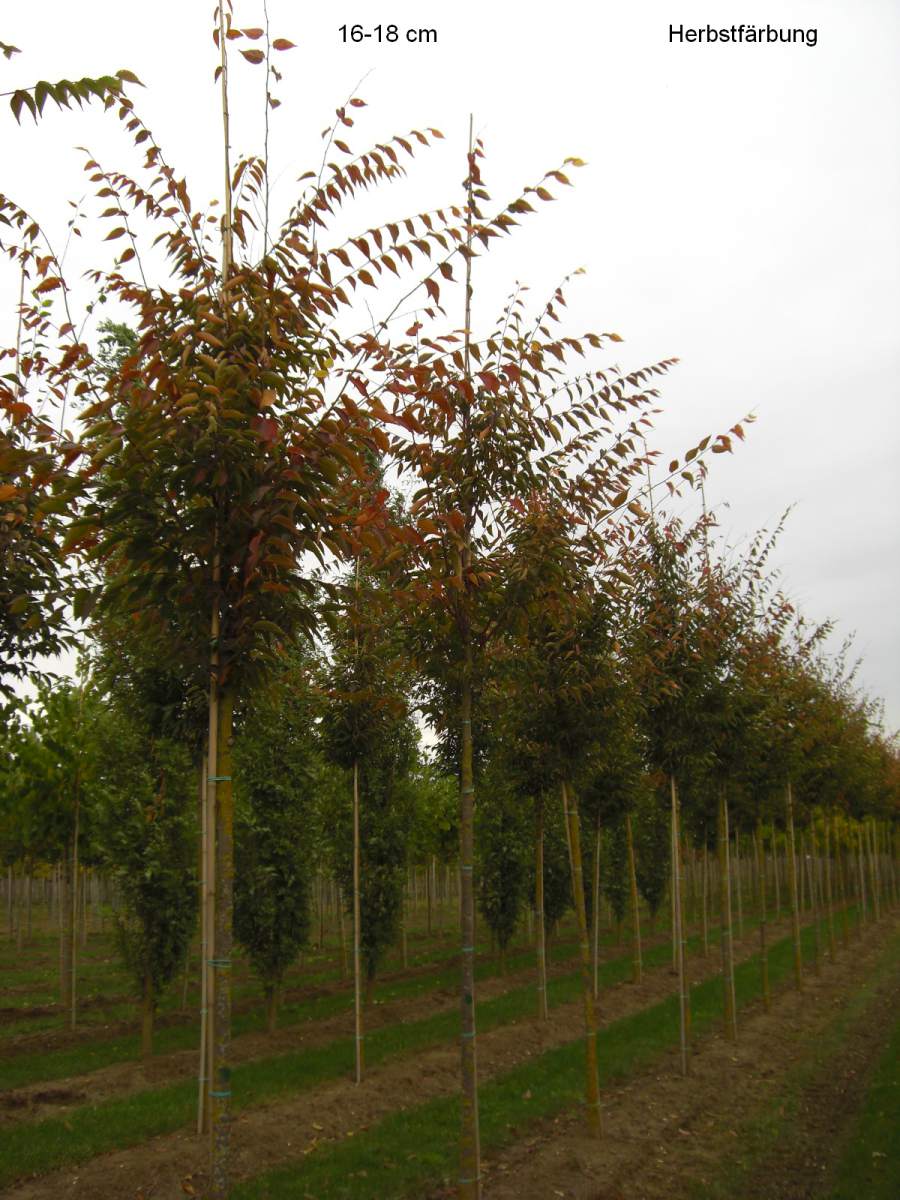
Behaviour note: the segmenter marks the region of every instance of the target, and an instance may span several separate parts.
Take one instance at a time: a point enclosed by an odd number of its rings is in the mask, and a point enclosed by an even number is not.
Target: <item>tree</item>
[[[284,974],[308,939],[310,926],[310,897],[312,876],[313,806],[316,754],[313,726],[315,705],[303,655],[294,650],[279,673],[263,692],[252,695],[235,743],[235,762],[237,771],[236,810],[235,931],[264,987],[268,1031],[274,1031]]]
[[[117,945],[141,999],[141,1053],[146,1064],[152,1054],[154,1017],[160,995],[182,966],[197,920],[196,848],[197,832],[194,813],[195,775],[187,747],[167,737],[155,738],[129,714],[113,707],[104,711],[93,732],[99,739],[93,820],[102,863],[116,884],[122,902],[116,913]]]

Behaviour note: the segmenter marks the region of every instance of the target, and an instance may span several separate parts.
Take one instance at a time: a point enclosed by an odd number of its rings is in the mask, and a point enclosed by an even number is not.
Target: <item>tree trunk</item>
[[[336,906],[339,942],[339,966],[341,982],[345,981],[349,972],[349,961],[346,940],[344,909],[344,899],[342,889],[337,886],[337,901]]]
[[[544,802],[541,798],[536,805],[535,862],[535,915],[536,921],[538,1017],[544,1020],[549,1018],[547,990],[546,939],[544,889]]]
[[[758,821],[756,831],[756,844],[759,911],[761,991],[765,1011],[769,1011],[771,1004],[767,942],[767,906],[766,883],[766,854],[762,823]]]
[[[144,1067],[148,1065],[153,1053],[153,1042],[155,1002],[152,978],[148,970],[144,975],[141,1014],[141,1056]]]
[[[816,975],[821,975],[821,942],[820,917],[818,899],[818,892],[814,870],[815,841],[811,826],[809,836],[809,854],[804,851],[806,838],[801,834],[801,852],[806,868],[806,875],[810,898],[810,904],[813,928],[814,963],[813,968]]]
[[[275,1034],[277,1027],[278,1003],[278,987],[273,983],[264,983],[264,1000],[266,1031],[269,1034]]]
[[[432,877],[430,861],[426,861],[425,871],[426,903],[426,929],[427,937],[430,939],[432,935],[432,912],[433,900]]]
[[[593,925],[592,948],[592,969],[593,993],[595,1000],[599,995],[599,955],[601,898],[600,887],[600,861],[601,839],[600,817],[598,812],[594,844],[594,863],[592,896],[593,904],[592,909]]]
[[[876,848],[874,822],[865,820],[864,825],[866,833],[866,847],[868,852],[869,874],[871,887],[872,905],[876,922],[880,920],[881,913],[880,908],[880,892],[876,853]]]
[[[68,930],[67,936],[69,944],[71,989],[70,994],[69,1027],[73,1030],[76,1026],[77,1004],[77,980],[76,969],[77,955],[76,948],[77,918],[79,891],[78,887],[79,871],[78,855],[79,847],[80,796],[76,784],[75,818],[72,845],[72,865],[71,872],[72,886],[71,903],[67,914]]]
[[[742,876],[742,861],[740,855],[740,845],[739,830],[735,828],[734,841],[735,855],[734,874],[736,886],[737,902],[737,915],[738,935],[739,939],[743,940],[743,910],[742,895],[743,891]]]
[[[840,907],[842,944],[846,949],[849,943],[848,914],[847,910],[848,902],[847,891],[845,881],[845,858],[838,835],[837,818],[832,813],[832,843],[834,850],[834,866],[836,878],[838,895],[838,903]]]
[[[208,740],[201,760],[199,792],[201,842],[200,847],[200,986],[201,990],[200,1009],[200,1049],[198,1070],[197,1134],[201,1134],[208,1129],[208,1072],[209,1050],[209,997],[208,986],[210,971],[208,960],[211,956],[210,916],[211,910],[208,894],[208,870],[211,835],[209,820],[208,788],[215,786],[209,782],[208,777],[215,774],[215,764],[211,762]]]
[[[353,952],[355,1043],[355,1081],[358,1085],[362,1080],[364,1054],[362,1012],[360,942],[360,833],[359,778],[358,763],[354,761],[353,768]]]
[[[472,674],[473,670],[471,642],[467,641],[465,649],[464,677],[461,690],[460,894],[461,922],[461,1051],[462,1117],[459,1190],[460,1200],[481,1200],[481,1166],[475,1007],[475,971],[474,822],[474,774],[472,728]]]
[[[793,810],[792,786],[789,780],[786,787],[786,804],[788,875],[792,919],[795,985],[798,991],[803,988],[802,950],[800,931],[800,912],[798,891],[796,845]]]
[[[233,809],[231,740],[233,696],[226,687],[219,696],[218,715],[215,845],[215,887],[213,1023],[213,1069],[210,1094],[212,1160],[210,1200],[226,1200],[229,1191],[231,1112],[230,1065],[231,1015],[231,962],[233,931]]]
[[[836,946],[832,883],[830,822],[826,814],[824,821],[824,868],[825,900],[829,947],[829,955],[832,962],[836,961]]]
[[[727,800],[724,787],[719,792],[719,826],[718,830],[720,887],[721,936],[725,1031],[728,1038],[733,1041],[737,1035],[732,934],[732,924],[729,852],[730,844]]]
[[[709,957],[709,922],[708,918],[709,896],[709,859],[706,828],[704,832],[702,868],[702,911],[701,915],[702,925],[702,942],[704,959]]]
[[[670,815],[671,835],[671,885],[674,927],[674,939],[679,987],[679,1037],[681,1068],[682,1075],[686,1076],[689,1070],[688,1053],[688,1018],[684,950],[682,931],[683,911],[681,892],[680,841],[677,787],[674,774],[670,774],[670,787],[671,809]]]
[[[642,959],[640,918],[631,814],[626,813],[626,832],[633,934],[632,941],[632,976],[633,982],[638,983],[642,981]]]
[[[564,815],[568,836],[571,874],[580,946],[585,1025],[586,1106],[588,1127],[593,1134],[597,1135],[601,1133],[597,1046],[597,1028],[591,972],[591,962],[585,904],[579,816],[577,799],[569,794],[567,786],[564,781],[561,787]]]

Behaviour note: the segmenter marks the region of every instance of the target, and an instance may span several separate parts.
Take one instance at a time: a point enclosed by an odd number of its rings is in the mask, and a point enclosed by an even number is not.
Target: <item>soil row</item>
[[[394,1059],[370,1071],[358,1087],[346,1078],[312,1088],[284,1100],[247,1109],[238,1114],[232,1133],[234,1180],[249,1177],[307,1152],[326,1139],[343,1139],[406,1107],[404,1098],[414,1098],[415,1105],[458,1090],[459,1052],[455,1041],[412,1056]],[[182,1195],[188,1186],[201,1193],[207,1147],[192,1131],[185,1129],[50,1175],[14,1187],[8,1194],[21,1200],[62,1195],[107,1198],[142,1194],[146,1199]],[[479,1035],[479,1074],[484,1080],[507,1071],[526,1060],[580,1036],[584,1014],[580,1001],[554,1008],[550,1021],[524,1020]],[[676,985],[667,965],[646,972],[640,984],[621,984],[602,992],[599,1007],[602,1026],[653,1005],[672,993]],[[691,975],[694,983],[719,973],[719,955],[691,959]],[[755,931],[736,944],[736,957],[741,961],[757,952]],[[772,928],[773,937],[788,933],[786,922]],[[479,986],[479,998],[488,998],[488,988]],[[427,1000],[429,1013],[434,1011],[433,997]]]

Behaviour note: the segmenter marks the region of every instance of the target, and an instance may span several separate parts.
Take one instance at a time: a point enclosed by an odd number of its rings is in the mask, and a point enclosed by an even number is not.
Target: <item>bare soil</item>
[[[344,1079],[302,1092],[291,1099],[250,1108],[237,1116],[232,1131],[234,1180],[251,1176],[307,1152],[323,1141],[343,1139],[405,1107],[404,1097],[417,1105],[436,1097],[451,1094],[458,1089],[459,1053],[456,1042],[408,1058],[393,1060],[369,1072],[359,1087]],[[192,1187],[202,1196],[206,1147],[191,1131],[183,1130],[15,1186],[6,1193],[13,1200],[47,1200],[51,1197],[82,1197],[86,1200],[176,1200]],[[479,1075],[486,1080],[575,1037],[582,1031],[583,1007],[577,1002],[554,1009],[552,1021],[526,1020],[479,1035]],[[673,991],[674,981],[669,967],[647,971],[641,984],[624,983],[602,991],[600,1009],[602,1025],[659,1002]],[[718,952],[707,959],[691,959],[691,974],[694,981],[714,975],[720,966]],[[734,947],[738,959],[752,955],[758,946],[755,930]],[[479,998],[488,998],[492,986],[500,990],[515,980],[512,975],[478,987]],[[517,1188],[517,1199],[554,1193]],[[434,996],[422,1001],[430,1012],[435,1011]],[[299,1044],[295,1031],[284,1031],[292,1036],[292,1049]]]
[[[786,989],[775,996],[768,1014],[759,1003],[741,1010],[737,1043],[728,1042],[720,1033],[709,1035],[694,1051],[689,1078],[682,1080],[674,1050],[647,1072],[603,1093],[604,1136],[600,1142],[585,1135],[576,1116],[568,1114],[529,1131],[528,1137],[486,1165],[485,1200],[555,1197],[582,1200],[686,1200],[698,1185],[716,1178],[730,1158],[742,1152],[741,1127],[775,1102],[789,1070],[815,1051],[816,1034],[831,1022],[858,984],[870,974],[888,938],[900,925],[896,916],[865,932],[862,940],[838,952],[837,962],[824,962],[821,976],[807,975],[802,994]],[[809,1200],[827,1195],[823,1182],[841,1139],[864,1093],[866,1079],[884,1044],[887,1011],[896,1010],[900,969],[883,985],[859,1022],[854,1025],[839,1055],[824,1065],[804,1093],[800,1112],[792,1123],[789,1138],[782,1138],[754,1171],[750,1184],[734,1200]]]

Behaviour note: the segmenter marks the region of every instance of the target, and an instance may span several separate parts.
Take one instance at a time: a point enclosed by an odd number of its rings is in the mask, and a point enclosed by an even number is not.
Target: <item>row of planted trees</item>
[[[150,1010],[159,985],[176,971],[199,907],[201,932],[201,1114],[211,1133],[211,1197],[229,1191],[231,968],[235,933],[251,951],[274,1013],[279,981],[305,935],[310,865],[329,861],[353,920],[359,1078],[363,1072],[361,982],[396,931],[409,852],[407,810],[415,759],[414,710],[427,717],[460,803],[450,820],[434,778],[433,855],[458,830],[462,1119],[459,1194],[481,1194],[474,955],[477,899],[503,951],[531,878],[541,994],[546,997],[545,923],[554,919],[554,839],[565,848],[584,979],[588,1116],[599,1129],[594,985],[599,891],[629,897],[637,968],[639,890],[655,913],[668,877],[686,1068],[689,1021],[684,880],[685,847],[718,844],[726,983],[731,972],[729,828],[764,850],[784,825],[790,894],[795,896],[797,823],[808,829],[811,859],[835,865],[835,814],[866,832],[872,901],[893,885],[896,754],[847,680],[817,656],[823,630],[807,630],[766,577],[767,542],[739,563],[710,553],[707,520],[683,529],[656,510],[656,491],[694,484],[706,453],[729,451],[742,426],[703,440],[648,483],[657,456],[644,443],[669,360],[627,372],[595,363],[617,334],[565,333],[563,289],[533,313],[517,285],[489,334],[477,336],[473,312],[481,260],[582,164],[572,158],[508,201],[494,204],[483,181],[484,147],[470,134],[463,194],[442,207],[343,237],[331,233],[366,189],[398,180],[413,155],[441,135],[422,129],[354,153],[345,141],[363,101],[339,107],[321,162],[275,230],[264,157],[230,161],[233,52],[265,70],[265,112],[277,106],[273,52],[291,47],[264,28],[237,26],[230,2],[213,13],[225,175],[220,218],[201,212],[118,82],[98,91],[144,158],[137,177],[85,162],[117,257],[88,276],[96,292],[117,302],[125,319],[102,347],[85,341],[62,266],[33,217],[4,196],[2,248],[19,268],[18,332],[2,385],[1,505],[3,677],[27,677],[37,654],[62,649],[80,621],[90,663],[78,685],[46,691],[31,720],[7,723],[13,753],[10,858],[32,813],[55,803],[68,816],[51,841],[76,881],[83,820],[112,816],[97,841],[116,880],[122,936]],[[302,805],[333,790],[337,822],[331,851],[316,843]],[[67,706],[70,737],[41,727],[55,704]],[[379,298],[381,314],[361,317],[361,294]]]

